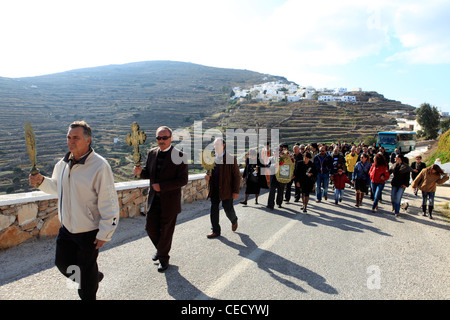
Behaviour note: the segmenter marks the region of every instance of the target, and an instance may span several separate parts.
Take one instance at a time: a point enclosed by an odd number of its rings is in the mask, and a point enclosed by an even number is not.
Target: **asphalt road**
[[[317,204],[311,195],[308,213],[300,213],[301,203],[286,203],[283,208],[266,209],[267,193],[260,196],[260,204],[256,206],[252,195],[247,206],[234,202],[240,224],[236,232],[232,232],[230,223],[221,210],[222,237],[208,240],[205,235],[210,232],[209,201],[200,201],[184,205],[184,211],[180,214],[175,232],[169,269],[164,273],[158,273],[156,264],[151,260],[154,250],[144,230],[144,216],[121,220],[113,240],[101,249],[98,261],[100,269],[105,275],[98,292],[98,300],[198,300],[209,299],[232,300],[295,300],[314,299],[359,300],[450,299],[450,278],[448,269],[450,260],[450,224],[436,215],[433,221],[420,215],[417,204],[420,197],[415,198],[408,189],[410,208],[396,218],[391,212],[389,200],[390,189],[387,183],[383,196],[383,202],[378,213],[371,213],[371,201],[366,197],[362,208],[354,207],[354,190],[346,189],[344,201],[336,206],[330,195],[327,201]],[[53,265],[54,239],[28,242],[0,253],[0,300],[33,299],[78,300],[77,292]],[[437,191],[436,201],[450,201]]]

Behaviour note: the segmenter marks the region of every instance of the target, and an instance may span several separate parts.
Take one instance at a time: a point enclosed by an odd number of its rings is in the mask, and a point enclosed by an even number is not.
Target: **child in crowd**
[[[343,195],[344,195],[345,183],[351,184],[351,182],[348,178],[346,174],[344,174],[344,171],[341,165],[337,165],[337,171],[335,174],[333,179],[335,188],[335,204],[337,204],[342,201]]]

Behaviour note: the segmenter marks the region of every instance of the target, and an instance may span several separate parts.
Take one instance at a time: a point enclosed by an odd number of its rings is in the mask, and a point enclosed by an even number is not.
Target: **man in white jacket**
[[[96,299],[99,281],[103,278],[103,274],[99,272],[97,263],[98,251],[106,242],[110,240],[117,226],[119,218],[119,205],[112,172],[108,162],[91,148],[91,129],[85,121],[77,121],[70,124],[67,136],[67,142],[69,151],[55,166],[51,178],[38,174],[29,176],[30,184],[49,194],[58,195],[58,213],[61,225],[57,239],[56,248],[55,264],[63,275],[79,282],[79,288],[78,292],[81,299],[86,300]]]

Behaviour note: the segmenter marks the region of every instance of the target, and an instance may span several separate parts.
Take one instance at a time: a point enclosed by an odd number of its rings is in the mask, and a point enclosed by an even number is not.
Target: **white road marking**
[[[272,247],[276,241],[277,241],[295,225],[299,221],[296,219],[292,220],[266,241],[259,247],[254,250],[244,259],[224,274],[202,293],[197,296],[194,300],[203,300],[212,298],[217,296],[228,286],[253,263],[268,249]]]

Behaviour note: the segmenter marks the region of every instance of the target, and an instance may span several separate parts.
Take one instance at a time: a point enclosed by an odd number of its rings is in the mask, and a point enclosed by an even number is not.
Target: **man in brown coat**
[[[206,236],[209,238],[214,238],[220,236],[221,232],[219,221],[219,205],[221,200],[225,212],[232,225],[232,231],[236,230],[238,226],[237,217],[233,205],[233,200],[239,197],[240,182],[241,178],[239,169],[236,158],[225,151],[225,141],[219,138],[214,141],[214,145],[216,156],[216,164],[210,175],[206,174],[205,178],[209,183],[209,194],[208,196],[211,200],[211,207],[210,216],[212,227],[212,232]]]
[[[188,183],[188,169],[187,160],[183,152],[175,148],[171,145],[172,139],[172,130],[167,127],[159,127],[156,132],[156,138],[159,145],[149,151],[145,167],[134,167],[134,174],[139,176],[143,179],[150,179],[150,190],[148,198],[149,210],[147,214],[146,230],[157,251],[152,259],[155,261],[159,259],[158,271],[162,272],[168,268],[169,262],[169,252],[171,247],[177,216],[181,211],[181,188]]]

